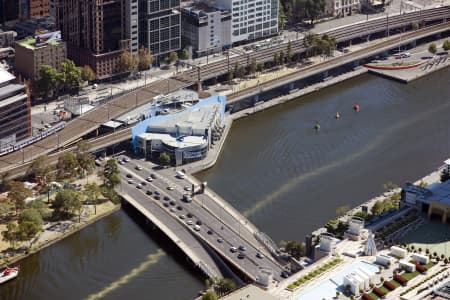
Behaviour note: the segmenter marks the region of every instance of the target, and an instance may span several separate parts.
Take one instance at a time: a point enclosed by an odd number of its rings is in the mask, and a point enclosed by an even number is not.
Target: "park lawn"
[[[380,299],[380,297],[376,294],[373,292],[369,293],[369,295],[374,299]]]
[[[379,288],[379,289],[383,291],[383,292],[387,294],[388,293],[391,291],[385,287],[383,285],[377,288]]]
[[[409,281],[415,277],[420,274],[419,271],[416,270],[416,271],[408,273],[409,272],[405,272],[400,275],[405,278],[408,282]]]
[[[394,280],[388,281],[395,286],[397,288],[401,286],[401,284],[397,282],[397,281],[393,279]]]
[[[424,266],[427,270],[428,270],[435,265],[435,263],[430,261],[429,263]]]

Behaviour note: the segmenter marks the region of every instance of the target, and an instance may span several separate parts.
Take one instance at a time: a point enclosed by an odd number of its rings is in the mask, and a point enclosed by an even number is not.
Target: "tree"
[[[48,156],[46,155],[42,155],[38,157],[30,164],[30,165],[26,172],[26,176],[35,181],[39,181],[40,178],[49,170],[48,167]]]
[[[108,189],[112,189],[116,186],[120,184],[120,179],[118,167],[116,161],[113,159],[109,159],[106,163],[102,175],[104,179],[104,183],[105,185]]]
[[[285,63],[285,54],[284,50],[281,50],[279,56],[279,64],[281,64],[281,65]]]
[[[95,161],[94,157],[89,151],[91,147],[91,145],[88,141],[84,140],[82,140],[77,143],[77,147],[75,151],[78,164],[80,169],[80,173],[84,173],[87,175],[86,176],[91,173],[94,169],[95,165]]]
[[[73,61],[67,59],[66,61],[61,64],[61,76],[63,85],[71,91],[77,91],[80,87],[80,85],[82,81],[81,72],[81,68],[77,67]]]
[[[437,52],[437,47],[435,43],[431,43],[429,46],[428,51],[433,54],[436,54]]]
[[[8,222],[7,225],[7,227],[5,231],[2,231],[2,236],[4,240],[10,243],[12,248],[15,248],[15,244],[19,237],[18,225],[14,222]]]
[[[291,240],[289,241],[280,243],[282,247],[284,247],[286,252],[293,256],[294,258],[299,259],[306,254],[306,248],[305,244],[299,241]]]
[[[251,62],[248,68],[248,73],[250,74],[254,74],[256,72],[257,68],[256,58],[255,60],[254,57],[251,61]]]
[[[450,40],[445,40],[443,44],[443,48],[445,51],[449,51],[450,49]]]
[[[19,225],[19,232],[21,239],[26,240],[30,239],[36,236],[42,229],[43,224],[43,220],[41,214],[36,209],[30,208],[24,210],[21,214],[18,221]]]
[[[0,219],[7,217],[10,213],[13,207],[10,202],[2,201],[0,203]]]
[[[339,207],[336,209],[336,215],[339,216],[343,216],[348,210],[349,212],[349,207],[348,205],[344,205]]]
[[[95,80],[96,76],[94,72],[90,66],[88,65],[84,65],[81,69],[81,77],[83,81],[87,81],[90,82],[94,80]]]
[[[275,52],[273,58],[273,62],[276,67],[278,65],[280,60],[280,56],[278,52]]]
[[[128,50],[125,50],[120,57],[120,58],[118,66],[119,71],[123,73],[130,72],[135,70],[137,66],[137,62],[136,57],[131,54]]]
[[[245,70],[244,66],[239,66],[239,67],[236,73],[236,77],[239,78],[243,78],[245,75]]]
[[[373,215],[378,215],[382,213],[383,211],[383,206],[382,202],[378,200],[378,202],[377,200],[373,206],[372,205],[371,211]]]
[[[203,300],[218,300],[219,298],[215,291],[211,289],[210,289],[206,291],[204,295],[199,299]]]
[[[412,30],[417,30],[419,28],[419,24],[416,22],[412,22],[411,25]]]
[[[178,60],[178,56],[176,52],[170,52],[169,57],[169,62],[172,63],[173,63]]]
[[[286,59],[287,63],[290,63],[292,59],[292,45],[290,40],[289,40],[287,45],[286,54]]]
[[[230,279],[226,278],[222,278],[218,280],[217,280],[215,284],[215,288],[216,292],[220,295],[223,295],[228,293],[236,289],[236,285],[235,282]]]
[[[228,79],[228,84],[232,84],[232,81],[234,77],[234,71],[233,69],[229,69],[231,70],[229,71],[227,81]]]
[[[311,21],[311,25],[313,25],[315,20],[324,12],[325,4],[326,4],[325,0],[304,0],[305,13],[307,18]]]
[[[262,71],[263,73],[264,67],[264,63],[260,62],[258,62],[257,65],[257,72],[261,73]]]
[[[15,208],[16,214],[25,207],[25,203],[24,200],[28,197],[32,196],[32,191],[26,188],[22,182],[14,181],[9,181],[7,187],[8,193],[8,197],[12,202]]]
[[[93,202],[94,204],[94,214],[96,214],[96,206],[98,199],[101,194],[101,188],[95,183],[89,183],[84,186],[85,189],[84,192],[87,198]]]
[[[57,168],[57,173],[58,171],[57,177],[61,180],[73,178],[79,175],[80,168],[79,165],[76,155],[70,152],[68,152],[63,154],[58,157]]]
[[[57,70],[53,67],[49,65],[40,65],[39,72],[39,76],[37,81],[37,85],[39,92],[40,95],[45,97],[47,96],[57,88],[59,78],[59,74]]]
[[[169,165],[170,163],[170,157],[166,152],[162,152],[159,157],[159,160],[162,165]]]
[[[181,53],[181,59],[183,60],[187,60],[189,57],[189,50],[186,48],[184,48]]]
[[[72,189],[65,189],[58,192],[56,196],[53,204],[54,210],[54,214],[59,217],[65,218],[66,217],[70,217],[76,213],[81,211],[82,205],[82,198],[80,193]]]
[[[153,62],[153,58],[148,48],[141,46],[140,50],[139,48],[138,59],[138,70],[141,71],[148,70],[151,66]]]
[[[36,210],[40,215],[43,220],[47,219],[51,216],[51,212],[49,208],[47,206],[42,200],[34,200],[27,206],[28,208]]]
[[[283,5],[280,0],[278,0],[278,23],[281,31],[283,30],[285,25],[287,22],[287,18],[284,12],[284,8]]]

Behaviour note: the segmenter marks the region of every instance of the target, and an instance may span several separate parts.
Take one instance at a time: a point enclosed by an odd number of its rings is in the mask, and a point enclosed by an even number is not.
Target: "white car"
[[[233,253],[237,252],[238,249],[236,247],[232,246],[231,248],[230,246],[230,251]]]
[[[191,220],[187,220],[186,223],[188,225],[192,225],[193,223],[193,221]]]
[[[199,225],[195,225],[194,228],[195,231],[200,231],[200,229],[201,229]]]

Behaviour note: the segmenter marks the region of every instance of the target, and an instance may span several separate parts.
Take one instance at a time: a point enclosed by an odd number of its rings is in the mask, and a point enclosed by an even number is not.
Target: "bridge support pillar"
[[[202,85],[201,81],[197,81],[196,86],[197,93],[198,91],[200,93],[202,90]]]
[[[100,136],[99,135],[99,129],[97,127],[96,132],[96,137]]]
[[[294,89],[294,82],[290,82],[288,86],[289,90],[290,91]]]

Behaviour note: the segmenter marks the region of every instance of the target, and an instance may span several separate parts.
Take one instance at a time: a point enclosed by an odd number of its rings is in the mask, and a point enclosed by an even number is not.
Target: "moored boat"
[[[8,267],[0,273],[0,284],[2,284],[8,281],[17,277],[19,273],[19,266],[15,266],[17,267]]]

